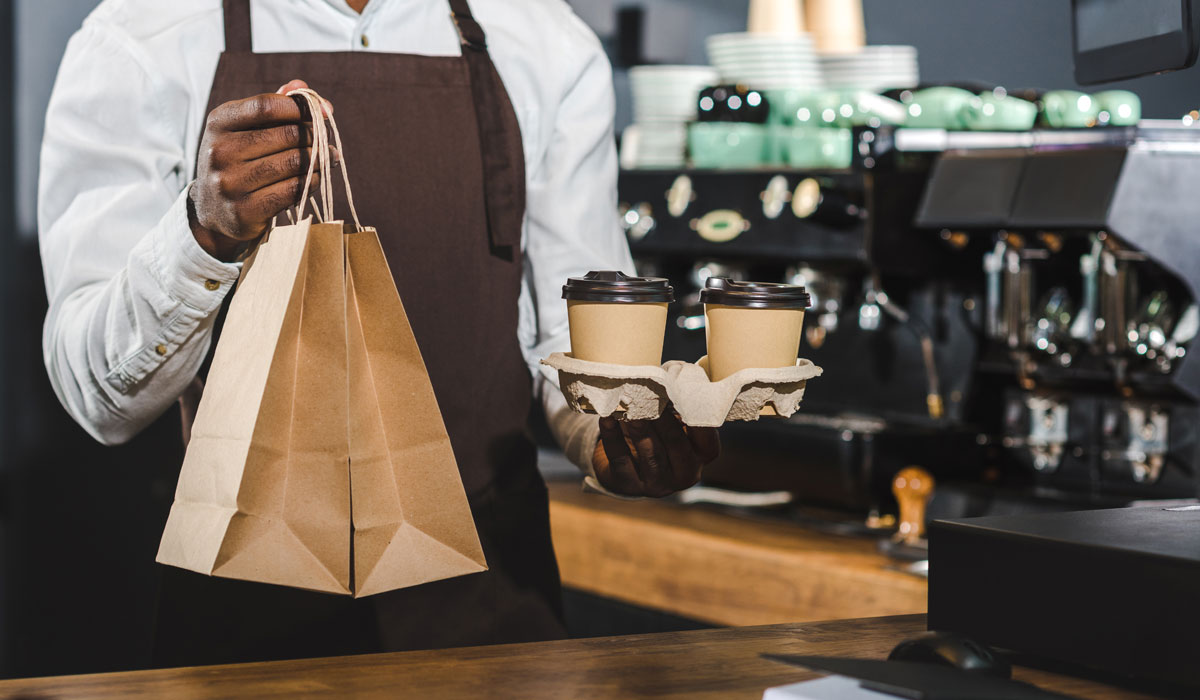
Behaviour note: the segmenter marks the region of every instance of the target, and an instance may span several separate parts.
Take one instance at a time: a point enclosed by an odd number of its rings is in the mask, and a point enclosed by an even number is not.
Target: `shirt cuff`
[[[192,232],[187,213],[189,185],[180,195],[160,222],[153,248],[153,255],[163,289],[173,299],[207,315],[218,310],[240,275],[241,263],[225,263],[211,256],[197,242]]]

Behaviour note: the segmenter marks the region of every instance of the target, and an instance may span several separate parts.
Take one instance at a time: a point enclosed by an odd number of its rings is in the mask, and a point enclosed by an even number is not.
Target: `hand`
[[[218,259],[231,260],[243,243],[259,238],[265,233],[273,217],[296,203],[302,191],[310,157],[311,129],[297,100],[286,96],[289,91],[307,86],[303,81],[293,80],[283,86],[274,94],[263,94],[222,104],[209,113],[198,154],[197,175],[189,193],[189,220],[194,236],[204,250]],[[318,175],[314,172],[312,187],[318,186]],[[325,110],[331,114],[332,106],[326,101]]]
[[[660,418],[650,421],[619,421],[610,417],[600,419],[600,439],[592,456],[596,478],[603,487],[619,495],[662,497],[694,485],[699,479],[702,467],[716,459],[720,451],[719,438],[716,429],[684,426],[674,409],[669,408]]]

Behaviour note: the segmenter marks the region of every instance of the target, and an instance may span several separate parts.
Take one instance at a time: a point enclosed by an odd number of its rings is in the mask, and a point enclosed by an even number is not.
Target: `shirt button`
[[[221,286],[219,282],[215,280],[209,279],[204,282],[205,288],[210,291],[217,291]]]
[[[164,356],[167,354],[168,350],[166,346],[162,344],[158,344],[155,348],[155,352],[160,356]]]
[[[365,48],[369,47],[369,41],[367,35],[363,34],[360,37],[361,46]]]

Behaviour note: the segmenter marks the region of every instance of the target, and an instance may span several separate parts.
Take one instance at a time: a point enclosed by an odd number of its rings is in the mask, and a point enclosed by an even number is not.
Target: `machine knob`
[[[920,543],[924,535],[927,505],[934,491],[935,481],[930,473],[918,467],[910,466],[899,471],[893,479],[892,490],[900,509],[899,517],[900,521],[896,539],[906,544],[913,545]]]

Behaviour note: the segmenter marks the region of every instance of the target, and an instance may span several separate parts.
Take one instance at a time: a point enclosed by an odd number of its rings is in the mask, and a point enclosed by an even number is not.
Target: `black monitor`
[[[1195,63],[1200,42],[1200,0],[1072,0],[1073,20],[1072,24],[1076,82],[1088,85],[1191,67]]]

